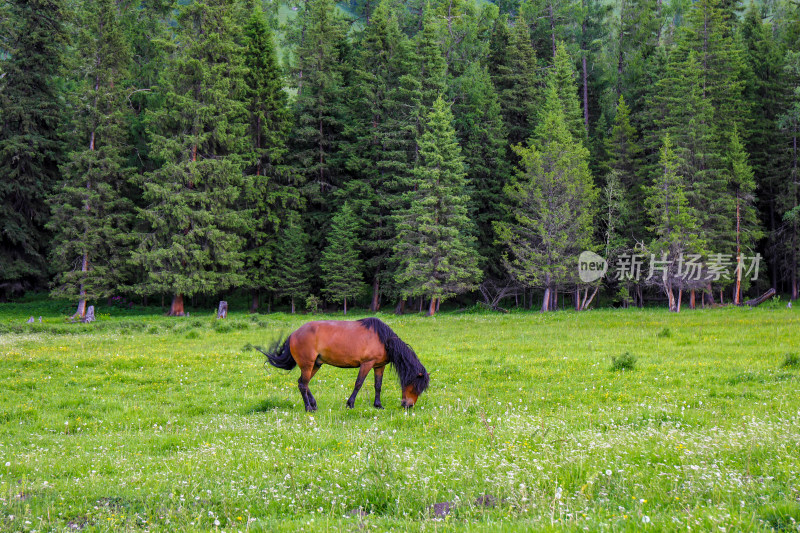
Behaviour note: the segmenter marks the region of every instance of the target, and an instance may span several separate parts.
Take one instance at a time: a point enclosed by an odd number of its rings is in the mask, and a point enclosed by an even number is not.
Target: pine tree
[[[362,265],[357,248],[358,232],[358,220],[350,204],[346,202],[334,217],[328,237],[328,244],[322,255],[321,262],[322,278],[324,285],[323,292],[333,299],[343,301],[344,314],[347,314],[347,298],[357,298],[364,286],[362,275]]]
[[[680,310],[674,291],[676,287],[681,290],[683,286],[680,258],[703,252],[704,242],[698,235],[699,225],[694,212],[685,193],[688,183],[679,171],[679,159],[672,149],[671,140],[668,133],[664,139],[659,162],[660,171],[656,176],[651,187],[647,187],[644,205],[651,223],[650,229],[655,236],[648,247],[648,251],[658,260],[667,259],[660,272],[656,272],[653,280],[664,292],[668,299],[670,311],[676,312]]]
[[[488,68],[497,91],[508,136],[508,141],[511,146],[526,141],[533,132],[536,120],[541,80],[538,72],[535,53],[531,45],[526,22],[522,17],[518,18],[513,28],[509,31],[506,18],[502,17],[497,23],[492,38],[492,48]]]
[[[789,281],[791,289],[791,298],[794,300],[800,297],[800,52],[788,50],[786,55],[785,66],[785,73],[790,82],[791,92],[785,113],[781,115],[779,122],[788,163],[778,198],[778,212],[783,220],[779,230],[783,237],[780,247],[781,260],[779,265],[785,276]]]
[[[727,161],[729,176],[728,181],[731,192],[732,202],[730,209],[733,215],[728,217],[735,222],[734,229],[735,241],[735,256],[737,265],[742,264],[744,253],[754,253],[757,241],[763,237],[755,206],[755,196],[756,184],[753,172],[748,161],[748,156],[739,138],[738,132],[734,129],[727,154]],[[734,287],[733,301],[735,305],[741,305],[742,287],[742,272],[740,267],[736,272]]]
[[[587,145],[587,131],[584,125],[584,121],[579,102],[576,84],[576,73],[570,56],[564,43],[560,41],[557,46],[550,78],[554,83],[562,105],[566,122],[569,129],[575,140]]]
[[[750,4],[740,28],[749,75],[745,80],[744,97],[752,106],[752,120],[747,148],[758,189],[758,204],[769,239],[765,250],[768,263],[776,266],[779,262],[779,250],[784,239],[779,234],[781,224],[779,212],[784,178],[788,171],[790,158],[784,149],[786,145],[778,124],[780,116],[786,111],[789,90],[787,86],[788,78],[784,72],[785,57],[782,45],[774,35],[773,27],[761,20],[760,7]],[[772,284],[777,291],[780,275],[773,271]]]
[[[42,286],[47,277],[46,246],[50,239],[45,227],[48,217],[46,198],[58,177],[58,166],[62,159],[63,145],[58,135],[64,115],[56,82],[64,63],[64,53],[68,40],[64,24],[67,17],[66,7],[61,0],[8,1],[7,33],[4,39],[4,52],[0,57],[0,200],[0,288],[7,294]]]
[[[399,186],[409,174],[411,146],[417,126],[408,121],[409,114],[400,99],[400,80],[405,65],[402,57],[410,45],[400,33],[397,18],[386,0],[374,10],[370,25],[366,28],[354,72],[355,80],[345,137],[349,140],[343,147],[351,177],[342,187],[340,196],[348,201],[359,219],[358,226],[363,233],[362,245],[373,290],[370,310],[374,312],[380,308],[380,297],[388,277],[392,278],[388,263],[395,231],[389,215],[396,207],[401,190]]]
[[[470,218],[476,222],[479,255],[486,261],[484,269],[491,277],[502,277],[501,252],[495,241],[493,223],[502,218],[504,202],[503,188],[509,178],[510,171],[506,158],[506,132],[501,113],[500,103],[487,70],[476,62],[467,67],[466,72],[454,82],[455,95],[453,108],[455,119],[454,125],[458,135],[467,173]]]
[[[425,296],[430,298],[429,314],[433,316],[439,302],[475,288],[481,274],[477,266],[479,258],[475,249],[474,229],[468,215],[464,165],[452,124],[452,115],[447,104],[439,96],[428,116],[425,132],[420,140],[420,164],[414,169],[415,189],[409,193],[410,207],[399,215],[397,243],[394,248],[395,260],[398,265],[396,279],[406,296]]]
[[[98,0],[84,5],[81,11],[81,30],[78,45],[81,79],[76,81],[76,115],[72,123],[78,148],[68,155],[68,162],[61,167],[63,180],[49,200],[53,215],[48,227],[54,234],[53,257],[61,270],[56,277],[56,288],[50,293],[56,297],[66,297],[79,302],[75,317],[85,317],[87,300],[110,296],[125,281],[123,277],[133,206],[125,196],[123,187],[130,176],[125,160],[126,128],[124,82],[130,60],[130,51],[116,15],[117,10],[112,0]]]
[[[242,188],[243,154],[246,149],[247,118],[243,102],[244,86],[241,48],[232,40],[238,30],[229,16],[232,0],[196,1],[183,7],[179,13],[174,48],[162,81],[164,105],[150,116],[151,151],[163,164],[141,181],[146,205],[139,214],[146,227],[140,248],[133,254],[134,263],[145,269],[148,278],[137,288],[140,293],[169,292],[174,294],[170,315],[183,315],[183,297],[199,293],[214,293],[243,285],[241,231],[248,229],[250,217],[236,207]]]
[[[597,195],[588,166],[588,151],[580,142],[576,142],[568,127],[555,76],[551,74],[546,91],[546,98],[542,118],[528,147],[519,146],[515,148],[521,159],[518,174],[505,189],[511,209],[512,221],[496,223],[498,240],[506,246],[505,264],[510,274],[523,285],[545,289],[542,311],[552,310],[551,299],[554,290],[563,285],[574,283],[575,259],[579,253],[592,247],[594,208]]]
[[[679,171],[687,183],[686,197],[697,218],[698,227],[704,239],[715,244],[715,253],[732,253],[734,247],[730,232],[731,222],[724,208],[729,199],[719,134],[715,122],[715,110],[710,98],[704,94],[702,68],[695,53],[691,51],[685,61],[677,60],[678,54],[673,54],[665,76],[659,83],[661,93],[658,101],[664,108],[664,118],[657,121],[662,131],[670,136],[670,140],[674,145],[674,154],[679,160]],[[659,164],[653,178],[663,172],[663,165]]]
[[[309,238],[304,230],[301,218],[297,212],[289,211],[281,225],[280,234],[274,256],[274,285],[277,296],[290,297],[291,307],[291,313],[294,314],[296,309],[296,300],[301,299],[308,295],[311,275],[311,270],[308,262],[309,248]]]
[[[300,200],[298,188],[294,187],[285,164],[287,150],[286,146],[288,131],[291,126],[287,99],[276,54],[272,33],[260,8],[256,8],[250,16],[244,29],[245,43],[243,63],[248,70],[245,76],[247,112],[249,119],[249,152],[245,171],[248,177],[242,195],[242,205],[252,210],[253,226],[247,238],[245,258],[246,285],[253,293],[251,312],[257,312],[259,289],[271,289],[272,249],[280,218],[287,206],[297,205]]]
[[[345,87],[348,48],[345,23],[337,13],[334,0],[308,0],[295,21],[301,31],[301,37],[293,52],[291,65],[293,84],[298,91],[294,104],[295,123],[290,135],[289,150],[293,172],[302,184],[306,207],[306,219],[313,248],[320,251],[324,245],[323,234],[335,207],[331,193],[342,185],[344,163],[340,150],[343,137],[346,92]]]

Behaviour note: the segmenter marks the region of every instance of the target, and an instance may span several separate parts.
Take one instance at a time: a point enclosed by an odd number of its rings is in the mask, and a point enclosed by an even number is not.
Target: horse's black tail
[[[290,340],[291,336],[287,336],[285,340],[280,337],[273,343],[267,351],[257,346],[254,348],[266,356],[269,363],[274,367],[286,370],[291,370],[296,366],[296,362],[292,356],[290,349]]]

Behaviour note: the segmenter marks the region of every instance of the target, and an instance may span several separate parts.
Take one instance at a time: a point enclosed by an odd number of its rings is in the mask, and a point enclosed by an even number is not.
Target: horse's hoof
[[[384,409],[384,407],[380,404],[374,404],[374,407],[377,409]]]
[[[307,406],[305,410],[307,411],[305,412],[314,412],[317,410],[316,406]]]
[[[354,404],[346,403],[346,407],[349,409],[353,409],[354,408]]]

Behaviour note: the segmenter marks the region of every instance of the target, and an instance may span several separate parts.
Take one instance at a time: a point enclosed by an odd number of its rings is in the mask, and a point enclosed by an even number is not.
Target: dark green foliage
[[[58,271],[53,296],[83,301],[112,296],[119,285],[124,282],[126,253],[129,248],[133,206],[125,196],[125,184],[131,172],[125,168],[126,118],[125,81],[130,60],[130,52],[118,20],[116,8],[111,0],[99,0],[86,5],[80,13],[82,31],[77,41],[82,79],[75,80],[74,99],[75,113],[71,125],[74,132],[75,150],[68,154],[68,162],[61,167],[62,180],[49,200],[53,216],[48,226],[54,235],[53,256]]]
[[[409,194],[409,208],[398,215],[398,240],[394,248],[397,269],[396,280],[404,295],[425,296],[435,300],[443,300],[475,288],[482,275],[477,267],[479,258],[475,249],[474,226],[468,215],[465,174],[463,161],[452,124],[452,115],[447,104],[439,96],[428,116],[425,132],[420,140],[420,164],[414,170],[414,188]]]
[[[245,98],[249,122],[248,135],[248,152],[245,167],[246,179],[244,183],[241,205],[249,209],[252,220],[251,231],[246,235],[245,253],[246,287],[256,291],[264,288],[273,289],[272,253],[281,216],[289,206],[295,206],[300,202],[299,191],[292,183],[289,170],[285,164],[288,131],[291,125],[287,95],[283,88],[283,84],[272,35],[263,12],[257,7],[250,16],[244,29],[245,45],[243,56],[244,67],[248,69],[243,79],[246,87]]]
[[[467,174],[467,191],[469,195],[469,216],[476,223],[479,255],[485,260],[484,270],[494,277],[502,277],[500,250],[495,244],[494,222],[500,220],[504,211],[503,189],[510,176],[510,170],[506,157],[506,131],[503,123],[499,101],[487,70],[476,63],[472,63],[454,83],[455,101],[453,108],[456,130],[458,135]]]
[[[7,2],[7,18],[0,27],[4,34],[0,56],[0,290],[2,294],[17,293],[35,287],[42,287],[48,276],[46,257],[49,234],[44,230],[49,215],[46,200],[58,176],[58,165],[62,160],[64,147],[59,134],[64,111],[59,92],[57,77],[61,74],[68,37],[64,26],[69,14],[62,0],[14,0]]]
[[[231,0],[210,0],[206,2],[194,2],[183,7],[178,16],[178,25],[168,61],[158,89],[163,92],[164,105],[149,116],[151,153],[161,162],[160,167],[140,180],[146,205],[139,213],[145,227],[140,245],[133,255],[133,261],[147,272],[147,277],[136,289],[143,294],[162,292],[187,295],[218,292],[243,284],[241,232],[249,227],[250,215],[236,208],[244,181],[242,175],[246,145],[247,116],[243,98],[245,89],[241,47],[231,39],[238,30],[228,14],[232,4]]]
[[[558,92],[555,75],[551,74],[548,84],[542,122],[538,126],[535,135],[527,147],[519,146],[514,148],[522,160],[518,174],[505,189],[511,209],[512,221],[496,223],[498,240],[507,246],[506,265],[513,277],[524,285],[545,289],[543,312],[551,309],[549,297],[556,287],[575,284],[575,259],[580,252],[591,247],[596,193],[588,166],[588,150],[572,136],[566,121],[561,97]]]
[[[507,19],[503,16],[497,21],[492,38],[488,69],[497,91],[508,135],[509,145],[527,141],[533,131],[537,114],[536,110],[539,102],[538,94],[540,89],[541,79],[536,62],[536,55],[530,43],[526,22],[523,18],[518,18],[513,28],[509,28]]]
[[[309,291],[311,272],[308,261],[309,251],[309,238],[304,230],[300,216],[294,211],[289,211],[279,229],[280,234],[274,254],[274,286],[276,293],[280,296],[289,297],[291,302],[291,312],[294,313],[296,301],[305,298]]]
[[[290,137],[290,159],[293,171],[303,185],[303,192],[308,201],[309,221],[313,230],[312,237],[315,248],[322,249],[323,243],[322,234],[332,211],[330,193],[342,184],[341,170],[343,162],[340,155],[345,107],[344,76],[348,55],[345,23],[337,13],[333,0],[308,0],[299,14],[297,20],[301,33],[292,54],[292,82],[297,91],[294,107],[295,122]]]
[[[357,250],[359,222],[350,204],[346,202],[334,217],[328,237],[328,244],[322,254],[321,262],[322,278],[324,285],[323,292],[332,299],[342,301],[344,305],[344,313],[347,314],[347,301],[348,297],[352,299],[359,295],[364,286],[362,276],[362,264]]]

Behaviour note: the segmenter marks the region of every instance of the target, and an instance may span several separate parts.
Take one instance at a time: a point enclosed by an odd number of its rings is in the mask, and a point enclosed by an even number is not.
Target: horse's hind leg
[[[307,411],[316,411],[317,407],[315,399],[311,393],[308,386],[309,382],[318,369],[320,367],[313,365],[308,365],[301,368],[301,374],[298,380],[298,387],[304,402],[306,412]]]
[[[378,368],[374,368],[375,388],[375,394],[374,407],[379,409],[383,409],[380,399],[381,390],[382,386],[382,380],[384,371],[384,367],[380,367]]]
[[[374,364],[373,362],[363,363],[359,368],[359,372],[354,388],[353,392],[347,401],[347,408],[354,408],[355,399],[367,375],[372,368]]]

